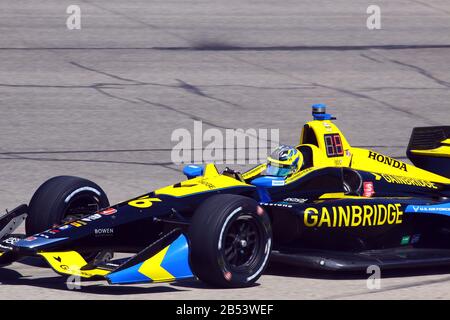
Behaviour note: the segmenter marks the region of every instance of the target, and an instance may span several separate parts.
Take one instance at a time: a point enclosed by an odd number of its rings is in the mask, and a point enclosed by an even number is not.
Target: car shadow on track
[[[67,292],[96,294],[101,295],[110,295],[115,296],[119,295],[163,293],[168,292],[180,292],[185,290],[176,288],[171,286],[164,286],[152,284],[144,286],[145,285],[109,285],[105,283],[98,284],[91,281],[82,281],[79,288],[75,288],[75,284],[72,282],[67,282],[68,278],[66,277],[57,275],[49,277],[31,278],[33,277],[25,276],[14,270],[4,268],[0,268],[0,281],[1,285],[6,285],[29,286],[41,288],[59,290]]]
[[[162,291],[155,290],[155,292],[182,291],[187,291],[182,289],[178,289],[176,288],[195,289],[208,289],[213,290],[218,288],[209,285],[195,279],[190,280],[184,280],[170,283],[170,287],[166,286],[158,286]],[[115,290],[121,291],[134,285],[113,285],[115,286],[107,285],[105,281],[105,285],[101,284],[96,286],[92,285],[87,286],[83,286],[82,292],[102,294],[109,294],[110,290],[114,291]],[[32,267],[51,269],[47,263],[43,259],[35,257],[27,257],[19,261],[20,263]],[[60,279],[62,289],[68,290],[65,282],[67,277],[61,276],[55,276],[47,279]],[[147,288],[138,286],[136,290],[148,289],[151,291],[150,289],[157,288],[155,284],[145,284],[153,287],[151,288]],[[105,290],[105,292],[94,292],[98,290],[99,291]],[[256,282],[253,286],[260,286]],[[134,292],[130,292],[128,293],[122,293],[125,294],[130,294]],[[2,276],[0,272],[0,279],[2,279]],[[144,293],[150,293],[148,292],[141,292]],[[110,289],[112,288],[118,288],[116,289]],[[31,283],[28,285],[32,285]]]
[[[188,280],[172,283],[169,285],[147,284],[131,285],[109,285],[104,281],[100,283],[97,281],[82,281],[79,289],[70,289],[71,282],[67,283],[68,277],[57,275],[37,278],[25,276],[14,270],[6,268],[0,268],[0,283],[3,285],[13,285],[28,286],[58,290],[69,292],[116,296],[135,294],[152,294],[172,292],[180,292],[198,289],[215,290],[224,290],[209,285],[197,280]],[[367,279],[368,275],[365,271],[355,272],[341,272],[309,269],[283,264],[276,262],[271,262],[263,275],[268,275],[284,277],[317,279],[330,280],[350,280]],[[442,266],[440,267],[433,267],[408,269],[386,270],[382,270],[382,274],[383,278],[392,278],[422,276],[429,275],[450,274],[450,266]],[[47,264],[42,264],[39,259],[26,259],[25,265],[44,268]],[[260,285],[257,283],[252,286],[256,287]]]
[[[177,287],[195,289],[200,289],[219,290],[227,290],[227,288],[214,287],[203,282],[195,279],[191,279],[193,280],[187,280],[171,283],[172,288],[173,287]],[[249,287],[257,287],[261,285],[258,283],[255,283]],[[229,288],[233,290],[237,290],[240,288]]]
[[[352,280],[365,279],[373,273],[367,273],[364,271],[332,271],[309,269],[275,262],[271,262],[265,272],[266,275],[270,275],[287,277],[304,278],[330,280]],[[450,274],[450,266],[438,266],[436,267],[426,267],[399,269],[381,270],[383,278],[391,278],[408,277],[446,274]]]

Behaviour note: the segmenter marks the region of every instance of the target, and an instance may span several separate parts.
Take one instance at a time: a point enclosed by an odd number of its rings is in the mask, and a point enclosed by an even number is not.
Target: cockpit
[[[272,152],[268,159],[266,169],[264,174],[270,176],[283,177],[287,177],[301,170],[303,163],[303,157],[300,151],[293,147],[285,145],[281,145]]]

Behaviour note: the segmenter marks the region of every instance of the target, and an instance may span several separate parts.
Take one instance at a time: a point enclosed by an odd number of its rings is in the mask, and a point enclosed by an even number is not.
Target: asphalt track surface
[[[402,159],[412,127],[450,124],[450,6],[448,1],[377,1],[382,13],[382,30],[366,29],[366,8],[373,3],[364,1],[260,1],[240,0],[218,1],[116,1],[77,1],[82,11],[82,30],[68,30],[65,25],[67,7],[72,1],[18,1],[0,1],[0,202],[2,207],[10,209],[29,200],[35,189],[49,177],[64,174],[83,176],[99,183],[107,192],[112,202],[117,202],[182,179],[181,166],[171,164],[171,133],[178,128],[193,129],[193,120],[202,120],[205,128],[280,128],[280,141],[292,145],[298,141],[302,123],[310,119],[310,104],[327,103],[352,146],[366,146]],[[196,282],[148,285],[110,286],[101,282],[85,282],[79,290],[68,290],[64,279],[32,259],[0,269],[0,298],[5,299],[207,299],[409,299],[413,298],[450,299],[450,268],[437,268],[383,273],[380,290],[368,290],[365,274],[331,274],[272,265],[254,288],[235,290],[217,290]]]

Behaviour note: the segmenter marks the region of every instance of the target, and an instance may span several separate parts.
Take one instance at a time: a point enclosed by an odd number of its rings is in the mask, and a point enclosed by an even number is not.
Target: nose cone
[[[24,249],[36,249],[41,247],[43,248],[47,246],[48,245],[56,243],[67,239],[68,238],[45,238],[39,235],[37,236],[33,236],[20,240],[13,245],[17,248]]]

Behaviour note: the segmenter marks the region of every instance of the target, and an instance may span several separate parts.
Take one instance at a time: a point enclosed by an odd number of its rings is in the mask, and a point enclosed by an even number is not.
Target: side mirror
[[[252,185],[256,186],[257,191],[259,198],[261,202],[271,202],[271,198],[268,189],[272,187],[281,186],[285,185],[285,180],[283,177],[269,176],[263,176],[252,180],[251,183]]]
[[[268,176],[263,176],[255,179],[251,181],[251,184],[254,185],[258,187],[266,188],[285,185],[285,181],[284,177]]]
[[[183,169],[183,174],[186,175],[187,178],[190,179],[203,175],[204,170],[203,166],[193,165],[186,165]]]

